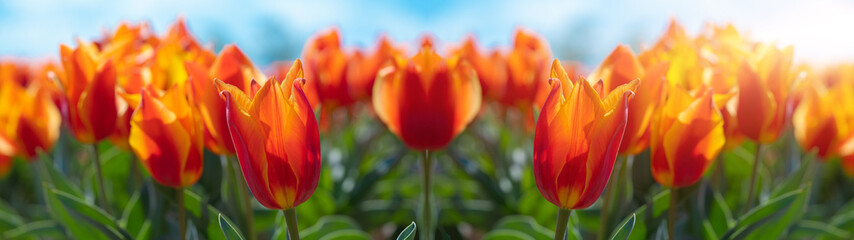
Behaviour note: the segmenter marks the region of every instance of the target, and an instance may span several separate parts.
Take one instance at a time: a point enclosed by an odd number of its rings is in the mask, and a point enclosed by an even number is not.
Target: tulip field
[[[522,26],[506,34],[510,44],[487,47],[473,35],[460,39],[441,39],[426,32],[415,41],[397,41],[382,33],[366,46],[345,45],[346,34],[336,27],[320,29],[298,51],[300,57],[258,66],[237,44],[215,45],[199,40],[181,17],[161,32],[145,22],[124,22],[94,38],[77,37],[71,44],[58,44],[52,59],[0,56],[0,239],[295,239],[318,240],[361,239],[521,239],[854,239],[854,62],[816,64],[793,57],[799,46],[755,40],[736,24],[709,22],[697,33],[688,33],[676,18],[661,27],[657,40],[638,48],[620,44],[596,66],[556,57],[546,39]]]

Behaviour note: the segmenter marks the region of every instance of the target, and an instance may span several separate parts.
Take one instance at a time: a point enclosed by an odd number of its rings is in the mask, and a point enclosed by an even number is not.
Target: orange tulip
[[[6,151],[0,150],[0,155],[15,156],[21,156],[33,161],[39,150],[49,152],[59,137],[60,128],[62,117],[51,96],[47,86],[48,82],[37,80],[29,83],[29,86],[23,87],[13,79],[0,79],[0,106],[5,106],[0,115],[0,135],[7,139],[10,146]]]
[[[70,126],[79,141],[89,144],[94,143],[112,134],[116,128],[117,116],[116,85],[117,75],[112,61],[108,61],[103,64],[97,64],[93,56],[81,47],[75,49],[62,45],[61,52],[63,65],[67,75],[63,83],[67,100],[67,106],[63,109]]]
[[[329,125],[331,116],[335,110],[341,107],[348,107],[354,102],[354,98],[350,94],[349,82],[347,78],[348,72],[349,57],[342,48],[339,33],[337,29],[333,28],[327,31],[322,32],[309,39],[304,48],[302,55],[307,85],[306,89],[308,98],[313,106],[321,105],[320,127],[326,129]]]
[[[229,155],[234,153],[234,148],[229,135],[228,130],[225,113],[225,103],[220,99],[217,88],[214,84],[214,80],[209,77],[209,70],[204,66],[190,62],[186,62],[185,67],[189,77],[188,82],[189,82],[190,102],[194,103],[196,109],[202,121],[204,129],[204,141],[205,145],[211,152],[221,155]]]
[[[392,41],[387,36],[381,36],[377,42],[373,52],[363,52],[357,49],[348,59],[347,76],[348,85],[350,88],[350,93],[354,100],[370,100],[372,95],[373,85],[379,70],[386,62],[392,60],[395,55],[402,54],[403,50],[393,45]]]
[[[14,162],[11,156],[14,154],[14,150],[9,140],[4,137],[5,136],[0,135],[0,178],[7,176],[11,172]]]
[[[662,89],[665,82],[664,78],[669,66],[668,62],[654,64],[645,71],[630,48],[624,45],[619,45],[600,65],[588,78],[592,80],[602,80],[604,93],[608,93],[619,87],[636,79],[642,78],[635,96],[629,104],[629,111],[625,132],[619,153],[633,155],[638,154],[649,146],[649,127],[655,107],[661,102]]]
[[[224,47],[215,60],[210,68],[209,79],[218,79],[230,85],[234,86],[248,94],[257,90],[267,78],[235,44],[229,44]]]
[[[445,60],[435,52],[431,43],[426,38],[419,53],[409,60],[398,57],[381,69],[374,86],[373,105],[378,117],[410,148],[420,150],[431,150],[444,148],[473,120],[480,108],[482,98],[480,87],[475,70],[467,63],[455,56]]]
[[[576,209],[587,208],[599,198],[611,175],[625,129],[628,112],[628,103],[633,94],[632,89],[636,83],[622,85],[602,98],[585,78],[579,78],[574,85],[565,75],[550,79],[551,90],[539,116],[536,126],[534,144],[533,169],[536,182],[541,194],[550,202],[563,209]],[[560,65],[555,61],[553,68]]]
[[[776,140],[784,127],[788,117],[789,105],[789,92],[793,79],[790,73],[792,64],[792,48],[778,49],[772,46],[759,46],[758,59],[755,65],[746,61],[742,63],[738,73],[738,83],[739,89],[737,111],[738,124],[741,131],[749,138],[760,143],[769,143]]]
[[[222,81],[216,82],[226,103],[226,115],[231,137],[246,181],[252,193],[261,204],[270,209],[291,209],[304,202],[312,195],[317,186],[320,172],[320,153],[319,130],[312,108],[305,95],[303,88],[305,81],[296,74],[290,74],[280,83],[272,79],[265,82],[252,98],[243,91]]]
[[[704,173],[721,150],[725,142],[723,127],[723,120],[711,90],[699,89],[694,96],[681,88],[672,86],[669,91],[667,99],[659,109],[654,118],[651,129],[651,167],[653,176],[659,183],[667,187],[684,187],[694,184]]]
[[[516,33],[514,41],[514,47],[506,57],[507,69],[507,77],[506,90],[501,102],[506,106],[510,107],[517,108],[521,111],[528,127],[532,128],[534,123],[533,114],[534,105],[541,107],[546,96],[547,92],[547,81],[549,74],[550,61],[552,60],[551,51],[545,40],[536,35],[525,30],[519,29]]]
[[[507,85],[507,67],[502,55],[496,50],[490,55],[485,54],[478,46],[474,36],[468,36],[463,42],[462,46],[455,50],[456,53],[471,64],[477,73],[479,78],[484,98],[492,100],[499,100],[505,93]]]
[[[183,86],[176,86],[166,91],[162,96],[156,97],[152,91],[142,90],[140,101],[132,117],[129,144],[140,161],[157,181],[163,185],[176,188],[193,185],[200,178],[203,168],[202,134],[198,117],[193,113],[185,93]]]

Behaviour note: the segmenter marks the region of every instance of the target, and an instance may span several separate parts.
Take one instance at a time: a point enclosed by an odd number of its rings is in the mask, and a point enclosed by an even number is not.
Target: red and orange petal
[[[201,134],[195,127],[197,125],[181,90],[177,88],[172,88],[159,98],[155,98],[149,91],[143,91],[140,104],[133,116],[129,144],[141,162],[156,180],[161,184],[171,187],[186,187],[194,184],[200,178],[203,168]]]
[[[295,207],[305,201],[313,194],[319,180],[320,162],[319,132],[314,113],[303,91],[304,80],[290,82],[286,81],[280,85],[274,80],[267,81],[251,99],[246,94],[232,86],[217,81],[227,104],[226,113],[232,140],[246,180],[257,200],[267,208],[278,209],[289,209]],[[292,89],[288,96],[284,90],[289,82]]]
[[[373,105],[378,117],[388,126],[390,130],[401,138],[408,147],[419,150],[444,148],[454,138],[466,128],[480,109],[482,99],[480,87],[476,73],[468,63],[457,58],[443,59],[427,44],[421,52],[409,60],[397,59],[381,70],[374,87]]]
[[[219,155],[229,155],[234,153],[234,148],[228,130],[225,113],[225,103],[219,98],[219,92],[214,84],[213,80],[209,76],[209,72],[208,68],[200,64],[189,62],[185,62],[184,66],[188,74],[189,88],[189,98],[198,113],[204,128],[204,142],[206,147],[212,152]]]
[[[705,172],[722,148],[725,142],[722,117],[714,101],[711,90],[698,93],[703,95],[696,98],[686,91],[679,88],[672,88],[669,93],[667,101],[660,111],[659,116],[652,128],[651,157],[652,172],[655,179],[661,184],[668,187],[684,187],[694,184]]]
[[[614,102],[602,102],[598,94],[586,80],[582,79],[576,84],[566,81],[562,82],[558,79],[552,79],[552,88],[537,122],[534,147],[534,173],[538,188],[547,200],[564,209],[576,209],[589,207],[600,195],[610,176],[624,131],[628,110],[628,100],[631,96],[632,91],[614,92],[604,99],[615,99]],[[562,85],[571,89],[566,96],[563,92]]]
[[[249,94],[252,87],[253,80],[261,85],[267,78],[235,44],[229,44],[224,47],[215,60],[210,68],[210,73],[209,77],[212,79],[218,79],[228,84],[233,85]]]

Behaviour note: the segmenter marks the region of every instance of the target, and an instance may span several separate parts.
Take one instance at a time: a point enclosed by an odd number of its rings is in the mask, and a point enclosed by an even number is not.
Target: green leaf
[[[738,224],[726,232],[722,237],[722,239],[740,239],[744,238],[749,234],[767,222],[771,221],[784,215],[786,208],[787,210],[803,191],[804,190],[797,190],[773,199],[753,209],[739,219]]]
[[[648,239],[648,234],[656,230],[654,229],[650,229],[656,225],[651,225],[644,220],[648,218],[653,219],[658,219],[662,214],[666,212],[669,206],[670,198],[670,189],[666,189],[653,196],[652,201],[635,210],[634,215],[636,216],[635,225],[628,238],[633,240]],[[653,209],[650,213],[648,210],[649,208]]]
[[[351,229],[346,229],[344,230],[340,230],[328,233],[323,236],[320,240],[351,240],[349,239],[358,240],[369,240],[372,238],[368,234],[361,230]]]
[[[414,221],[409,225],[402,231],[401,232],[396,239],[399,240],[414,240],[417,226],[416,225]]]
[[[723,197],[717,191],[713,191],[712,196],[712,204],[708,214],[708,219],[704,221],[704,222],[708,222],[708,226],[711,229],[706,229],[705,223],[704,224],[704,231],[711,230],[714,234],[714,236],[720,236],[724,234],[730,228],[735,225],[735,221],[733,218],[731,211]]]
[[[802,219],[806,211],[809,200],[811,186],[809,183],[800,190],[792,204],[778,217],[774,218],[774,220],[767,223],[759,227],[759,228],[749,235],[747,239],[775,239],[779,238],[787,233],[787,230],[797,222]]]
[[[326,235],[332,232],[350,229],[359,230],[361,229],[357,223],[350,217],[338,215],[320,217],[316,224],[305,229],[300,232],[300,236],[302,240],[317,240],[321,239]],[[276,232],[273,239],[285,240],[287,236],[287,231],[283,224]]]
[[[795,224],[794,228],[790,237],[794,239],[819,239],[823,238],[832,239],[849,239],[852,235],[852,233],[841,229],[829,224],[817,221],[806,220],[802,220]]]
[[[92,205],[68,193],[45,186],[46,195],[50,211],[56,220],[64,225],[71,233],[74,236],[81,239],[131,239],[130,235],[123,229],[119,228],[114,219],[106,214],[103,210]]]
[[[630,235],[633,229],[635,224],[636,216],[635,214],[631,214],[628,218],[624,220],[619,224],[618,228],[614,230],[612,235],[610,239],[613,240],[624,240],[628,239],[629,235]]]
[[[716,231],[708,219],[704,219],[706,220],[703,220],[703,238],[709,240],[721,239],[718,236]]]
[[[520,215],[514,215],[512,216],[508,216],[503,218],[498,222],[494,228],[495,230],[506,229],[514,230],[525,233],[526,235],[530,236],[535,239],[552,239],[554,235],[554,231],[542,226],[538,225],[533,217]]]
[[[7,239],[59,239],[63,237],[60,227],[55,221],[49,220],[45,220],[43,221],[38,221],[25,224],[0,234],[0,238]]]
[[[535,238],[527,235],[523,232],[507,229],[499,229],[497,230],[491,231],[483,237],[483,240],[535,240]]]
[[[24,224],[23,218],[18,214],[16,210],[1,199],[0,200],[0,231],[10,229]]]
[[[241,240],[245,239],[234,224],[229,220],[222,214],[220,213],[218,216],[219,225],[222,231],[224,236],[229,240]]]
[[[131,235],[135,236],[139,236],[143,225],[147,222],[142,204],[140,198],[141,192],[136,192],[131,198],[128,202],[123,211],[121,219],[119,221],[119,225],[127,230]]]
[[[227,240],[226,236],[223,236],[222,231],[219,226],[218,216],[223,213],[217,209],[202,201],[201,197],[194,193],[188,189],[184,190],[185,207],[187,212],[194,218],[198,220],[197,225],[204,232],[199,232],[202,234],[209,240]]]

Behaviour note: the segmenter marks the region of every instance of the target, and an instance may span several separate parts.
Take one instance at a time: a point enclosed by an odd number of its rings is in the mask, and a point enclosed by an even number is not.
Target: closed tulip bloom
[[[116,85],[117,75],[112,60],[100,65],[96,63],[92,56],[81,48],[73,49],[64,45],[61,48],[62,63],[67,75],[62,84],[65,89],[65,94],[67,101],[63,111],[74,134],[80,142],[89,144],[94,143],[112,134],[116,128],[118,115],[116,93]]]
[[[192,102],[198,113],[202,121],[204,129],[204,141],[205,145],[211,152],[221,155],[229,155],[234,153],[234,148],[228,130],[225,113],[225,104],[220,98],[213,79],[209,75],[209,71],[207,67],[196,63],[186,62],[185,66],[189,79],[188,79],[190,102]]]
[[[817,89],[821,86],[813,86],[806,89],[804,96],[796,110],[793,112],[792,121],[796,140],[805,151],[810,151],[815,150],[820,159],[824,159],[833,154],[838,142],[843,136],[839,136],[842,132],[838,130],[839,125],[837,117],[837,107],[840,100],[836,94],[828,93],[828,89]]]
[[[231,138],[246,181],[253,195],[263,206],[273,209],[291,209],[304,202],[312,195],[318,184],[321,162],[319,134],[318,126],[313,110],[306,97],[303,88],[305,80],[290,74],[280,83],[272,79],[266,81],[252,97],[234,86],[217,81],[217,85],[226,104],[226,114]]]
[[[602,98],[585,78],[578,79],[575,84],[563,77],[550,79],[551,90],[539,116],[536,126],[534,144],[533,169],[536,182],[541,194],[550,202],[563,209],[580,209],[589,207],[599,198],[611,175],[625,129],[628,111],[628,102],[632,95],[631,86],[623,85]]]
[[[778,49],[772,46],[760,46],[758,59],[755,64],[744,61],[739,70],[737,79],[739,88],[737,110],[738,126],[745,136],[760,143],[769,143],[774,141],[778,138],[784,127],[788,117],[789,93],[792,83],[791,71],[792,61],[792,48]]]
[[[480,85],[475,71],[468,63],[455,56],[445,59],[436,53],[429,41],[422,43],[422,49],[412,58],[408,60],[399,57],[381,69],[374,86],[373,105],[378,116],[386,125],[395,134],[410,148],[418,150],[431,150],[444,148],[473,120],[480,108],[482,99]]]
[[[230,85],[234,86],[248,94],[258,89],[261,83],[267,79],[267,78],[251,61],[235,44],[229,44],[224,47],[214,61],[210,68],[209,79],[218,79]],[[253,80],[256,82],[254,85]]]
[[[31,161],[35,160],[39,150],[49,152],[56,142],[59,136],[62,118],[46,86],[47,82],[37,80],[24,87],[9,79],[0,79],[0,105],[5,106],[0,116],[0,130],[15,150],[15,156],[21,156]]]
[[[663,186],[679,188],[692,185],[702,176],[723,147],[725,140],[723,129],[723,120],[711,90],[698,90],[694,96],[680,87],[673,87],[669,90],[666,102],[661,106],[652,124],[651,133],[651,167],[654,178]]]
[[[477,73],[481,85],[483,98],[493,100],[499,100],[505,93],[507,85],[507,68],[505,60],[499,51],[495,50],[491,53],[487,53],[480,49],[474,36],[468,36],[463,42],[462,46],[455,50],[455,53],[459,55],[471,64]]]
[[[629,103],[629,111],[625,134],[621,146],[620,153],[633,155],[638,154],[647,148],[649,144],[649,127],[655,107],[662,101],[662,90],[665,82],[664,78],[670,64],[666,62],[653,64],[645,70],[635,55],[629,47],[624,45],[619,45],[600,65],[587,79],[595,80],[603,80],[603,91],[607,93],[622,85],[627,84],[636,79],[641,79],[634,97]]]
[[[190,186],[197,182],[202,173],[203,167],[202,129],[198,118],[192,111],[186,98],[186,94],[182,86],[176,86],[166,91],[162,96],[157,97],[150,90],[142,90],[140,101],[132,117],[129,144],[140,161],[151,174],[156,181],[165,186],[177,188]]]
[[[546,41],[535,34],[519,28],[515,35],[513,48],[506,56],[507,73],[506,90],[501,100],[502,104],[509,107],[518,109],[523,115],[526,126],[530,130],[534,127],[533,108],[541,107],[548,93],[548,79],[551,60],[551,51]]]
[[[357,49],[348,57],[347,76],[348,85],[350,89],[350,93],[354,100],[366,100],[370,101],[373,91],[373,85],[379,70],[386,62],[392,60],[395,55],[402,54],[403,50],[398,47],[386,36],[381,36],[377,41],[376,45],[372,51],[362,51]]]
[[[350,89],[348,77],[349,57],[344,51],[341,45],[340,33],[334,28],[318,34],[311,38],[306,44],[303,51],[302,56],[307,84],[306,87],[307,97],[313,106],[322,105],[321,109],[320,124],[323,129],[327,129],[330,123],[330,118],[336,109],[343,107],[349,107],[354,102],[354,98],[350,95]]]

